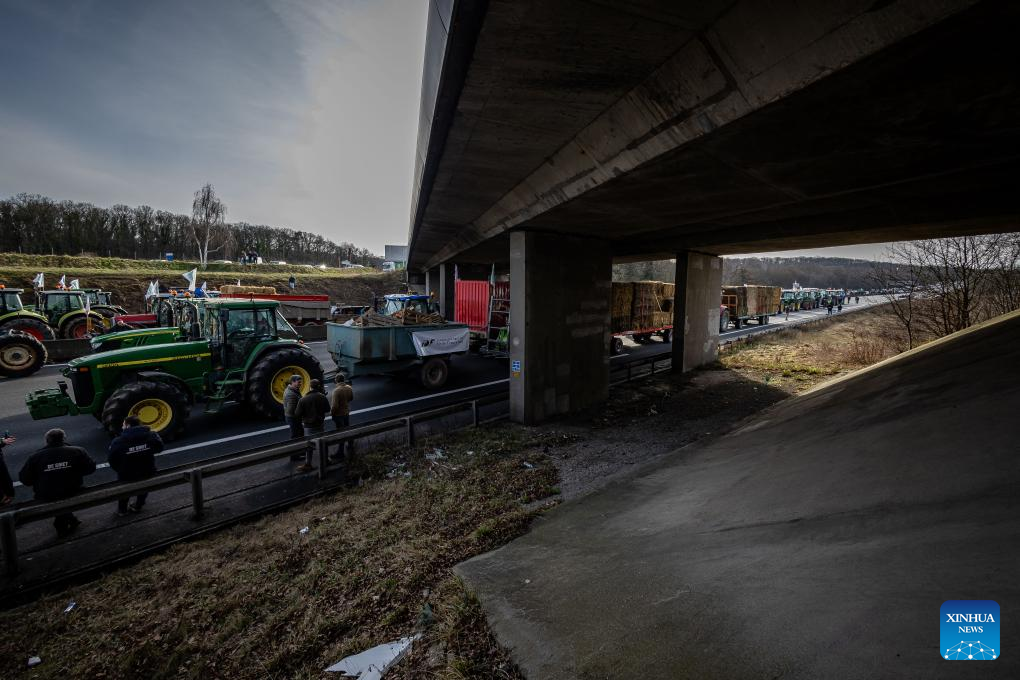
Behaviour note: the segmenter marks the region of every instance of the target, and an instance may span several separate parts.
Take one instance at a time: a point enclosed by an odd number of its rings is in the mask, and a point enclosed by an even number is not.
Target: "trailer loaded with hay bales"
[[[722,287],[722,296],[720,308],[720,332],[725,332],[731,322],[735,329],[740,329],[749,321],[754,320],[760,325],[767,325],[772,315],[780,313],[782,306],[782,288],[775,286],[768,286],[744,284],[739,286],[731,285]]]
[[[674,284],[657,281],[640,281],[636,282],[612,282],[611,324],[612,336],[610,346],[610,354],[619,354],[623,348],[623,338],[628,336],[641,345],[650,342],[656,335],[666,343],[672,342],[673,318]]]

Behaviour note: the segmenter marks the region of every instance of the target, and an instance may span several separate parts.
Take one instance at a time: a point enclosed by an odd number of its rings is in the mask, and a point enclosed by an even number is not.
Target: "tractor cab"
[[[430,296],[422,295],[396,294],[390,294],[376,300],[376,311],[387,316],[391,316],[400,312],[411,310],[420,314],[425,315],[439,312],[438,304],[434,302]]]
[[[31,335],[40,342],[55,339],[55,334],[46,317],[23,305],[20,295],[24,290],[19,288],[7,288],[0,283],[0,335],[4,335],[11,331],[18,331]]]
[[[48,291],[36,291],[36,309],[50,320],[51,325],[56,325],[56,321],[65,315],[75,311],[83,311],[85,306],[85,292],[78,290],[52,290]]]
[[[93,288],[82,289],[90,302],[91,308],[98,311],[106,316],[107,312],[111,316],[118,314],[126,314],[126,310],[123,307],[113,304],[111,292]]]
[[[85,308],[87,297],[83,290],[59,289],[60,290],[36,291],[36,311],[46,318],[49,325],[57,330],[59,337],[67,339],[78,339],[85,338],[94,333],[103,333],[112,323],[112,317],[109,321],[99,310],[91,310],[86,314]]]
[[[20,296],[24,289],[12,288],[6,288],[0,284],[0,317],[9,313],[21,312],[24,308]]]

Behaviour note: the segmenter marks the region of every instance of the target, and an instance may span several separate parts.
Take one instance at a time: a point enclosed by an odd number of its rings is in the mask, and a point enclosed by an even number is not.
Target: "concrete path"
[[[609,489],[550,512],[529,534],[503,548],[460,565],[457,570],[479,595],[497,635],[531,678],[835,678],[1020,677],[1020,456],[1020,314],[900,357],[781,404],[724,438],[677,451],[670,461]],[[1002,658],[975,666],[941,659],[939,606],[948,599],[997,600],[1002,616]]]

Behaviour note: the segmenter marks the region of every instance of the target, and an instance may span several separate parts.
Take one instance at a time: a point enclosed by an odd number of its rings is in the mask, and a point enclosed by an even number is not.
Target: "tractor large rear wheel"
[[[268,354],[260,359],[251,370],[245,387],[246,401],[259,416],[270,419],[280,419],[283,415],[283,401],[284,391],[292,375],[299,375],[302,379],[302,394],[307,393],[312,379],[323,380],[323,373],[321,365],[310,353],[299,349],[283,349]]]
[[[141,422],[166,440],[172,440],[183,427],[190,410],[187,396],[181,389],[168,383],[148,381],[141,381],[125,385],[114,392],[106,402],[103,409],[102,420],[104,427],[112,436],[121,432],[124,419],[129,416],[137,416]]]
[[[9,320],[0,325],[0,335],[10,331],[18,331],[29,334],[41,342],[56,339],[53,329],[50,326],[38,319],[30,317],[19,317]]]
[[[43,366],[47,358],[47,351],[44,344],[30,334],[16,332],[0,334],[0,376],[11,378],[24,377],[34,374]]]
[[[70,320],[65,322],[61,329],[61,336],[66,339],[83,339],[93,335],[99,335],[105,333],[105,327],[100,315],[93,313],[91,317],[91,331],[89,328],[89,322],[84,315],[78,316]]]

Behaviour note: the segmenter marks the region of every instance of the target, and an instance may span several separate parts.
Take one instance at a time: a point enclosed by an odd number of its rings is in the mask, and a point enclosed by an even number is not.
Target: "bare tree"
[[[200,190],[195,192],[192,209],[192,219],[190,225],[191,236],[198,250],[199,262],[204,268],[208,263],[208,254],[217,252],[224,247],[228,230],[225,227],[226,207],[216,195],[212,183],[207,183]],[[214,248],[210,248],[214,244],[218,244]]]
[[[987,302],[989,316],[1007,313],[1020,308],[1020,233],[996,235],[997,242],[994,251],[995,265],[989,273]]]
[[[875,287],[883,291],[891,310],[903,328],[907,338],[907,349],[912,349],[916,342],[918,315],[916,304],[921,287],[922,273],[912,242],[891,244],[886,250],[886,262],[876,263],[874,277]]]

